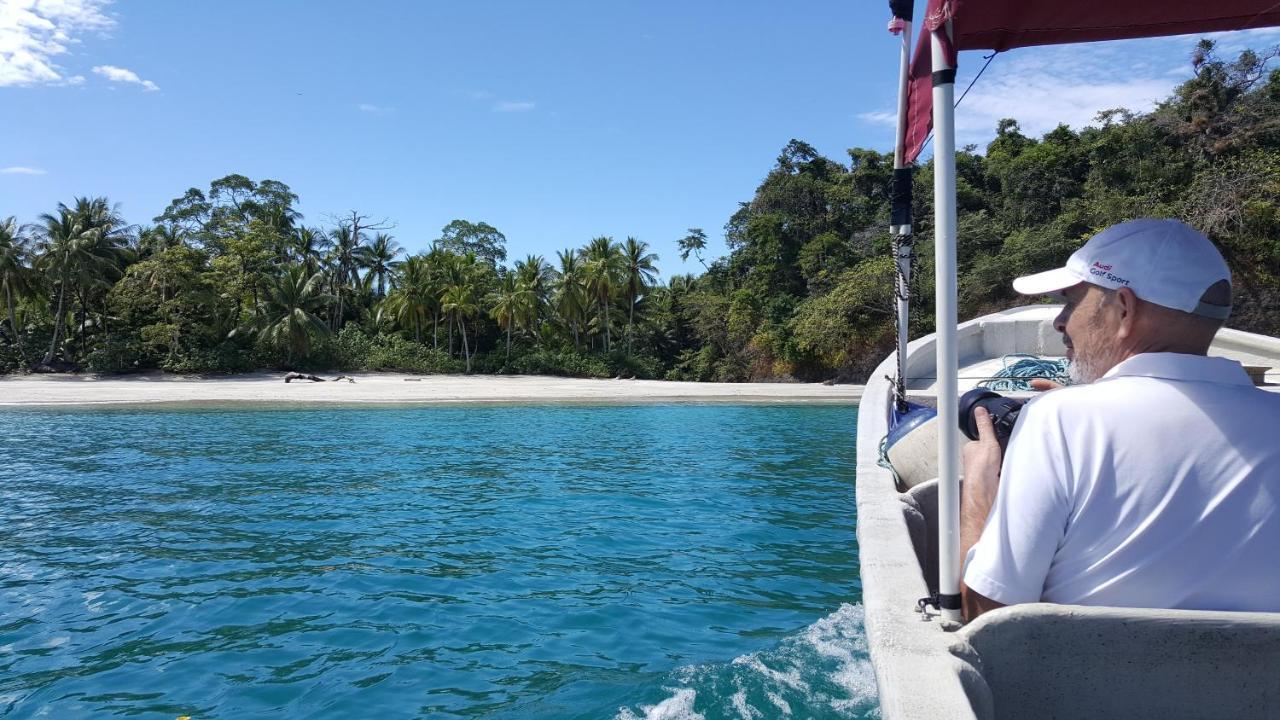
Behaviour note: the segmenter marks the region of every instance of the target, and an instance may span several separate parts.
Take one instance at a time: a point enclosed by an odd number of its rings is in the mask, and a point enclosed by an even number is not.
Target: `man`
[[[1036,397],[1024,406],[1003,458],[987,413],[976,414],[982,438],[965,446],[961,516],[962,596],[967,619],[1008,604],[1034,602],[1161,608],[1280,611],[1280,396],[1255,387],[1238,362],[1206,356],[1210,343],[1230,312],[1230,272],[1210,240],[1179,221],[1144,219],[1112,226],[1093,237],[1061,268],[1015,280],[1014,289],[1025,294],[1058,294],[1066,304],[1054,322],[1068,349],[1074,385]]]

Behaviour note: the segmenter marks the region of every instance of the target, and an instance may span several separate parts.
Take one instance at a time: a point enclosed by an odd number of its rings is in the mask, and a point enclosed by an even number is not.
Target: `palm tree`
[[[272,248],[276,256],[277,262],[283,263],[288,261],[288,257],[292,248],[293,240],[296,231],[295,223],[302,218],[301,214],[286,205],[271,205],[261,216],[262,220],[270,230],[273,236]]]
[[[286,364],[292,365],[295,353],[303,357],[309,353],[312,333],[324,336],[330,333],[328,326],[316,313],[328,299],[323,292],[324,276],[319,272],[309,274],[303,265],[290,265],[278,276],[267,280],[264,293],[259,300],[260,307],[247,331],[251,335],[276,347],[283,345],[286,350]]]
[[[438,349],[439,322],[442,311],[440,301],[446,281],[447,271],[456,257],[449,252],[433,246],[424,257],[426,267],[425,281],[428,288],[428,296],[432,298],[433,340],[433,348]],[[450,353],[452,343],[451,324],[450,326]]]
[[[85,231],[72,211],[61,203],[56,215],[46,213],[41,215],[43,237],[40,244],[41,253],[37,262],[37,269],[53,276],[52,284],[56,287],[57,303],[53,315],[53,333],[49,349],[41,362],[46,365],[53,361],[65,324],[65,302],[72,275],[78,262],[87,259]]]
[[[522,328],[532,333],[537,338],[544,312],[548,305],[556,273],[553,267],[540,255],[528,255],[524,260],[515,262],[515,274],[522,294],[521,311],[516,318]]]
[[[437,283],[436,288],[440,302],[441,313],[444,317],[447,333],[447,352],[451,357],[454,353],[454,332],[455,324],[450,313],[444,308],[444,297],[450,287],[463,281],[461,268],[462,256],[452,252],[433,247],[429,257],[434,257]]]
[[[360,238],[358,234],[353,232],[351,225],[341,224],[329,235],[332,243],[329,259],[332,268],[331,279],[334,294],[337,300],[337,307],[333,329],[338,331],[343,323],[345,310],[345,297],[348,289],[354,287],[359,281],[358,269],[360,265],[359,260]]]
[[[16,325],[15,300],[31,292],[32,278],[30,269],[27,265],[28,251],[25,227],[20,225],[13,216],[0,220],[0,286],[5,304],[7,317],[20,356],[25,365],[26,357],[20,331]]]
[[[677,296],[686,294],[693,291],[696,286],[696,280],[692,274],[678,274],[671,277],[668,282],[668,287],[672,294]]]
[[[393,271],[391,279],[391,292],[379,306],[377,317],[379,323],[385,316],[402,328],[412,326],[415,342],[421,342],[421,330],[429,314],[436,312],[439,305],[438,293],[434,292],[434,284],[431,275],[432,269],[426,256],[416,255],[408,258]]]
[[[74,212],[84,219],[84,223],[94,242],[92,253],[104,261],[79,277],[79,307],[80,327],[79,339],[82,355],[84,350],[86,324],[89,316],[91,303],[96,297],[100,309],[99,324],[105,331],[107,327],[106,295],[114,283],[122,277],[125,269],[134,259],[135,255],[131,249],[133,227],[126,224],[119,212],[118,205],[110,205],[105,197],[92,198],[76,198]]]
[[[509,361],[512,329],[517,317],[525,310],[523,298],[524,292],[521,281],[517,280],[515,274],[507,273],[500,279],[498,288],[490,297],[491,308],[489,314],[506,332],[506,360]]]
[[[377,279],[377,287],[376,296],[379,300],[385,297],[386,281],[396,266],[401,264],[394,259],[403,251],[393,237],[384,233],[378,233],[370,245],[362,246],[357,250],[360,267],[367,269],[369,274]]]
[[[627,237],[623,247],[623,283],[628,297],[629,305],[627,333],[627,352],[629,356],[632,351],[632,333],[635,308],[640,297],[655,283],[658,272],[654,264],[658,259],[658,255],[648,252],[649,244],[637,240],[633,237]]]
[[[290,242],[290,255],[294,261],[303,264],[309,273],[313,274],[321,269],[325,252],[328,248],[328,238],[324,232],[315,228],[300,227],[293,231]]]
[[[441,305],[446,315],[457,321],[462,340],[467,373],[471,373],[471,357],[466,330],[466,319],[479,311],[476,295],[478,285],[478,261],[475,253],[470,252],[460,257],[449,269],[450,275],[447,286],[441,298]]]
[[[559,267],[555,299],[556,312],[573,333],[575,350],[579,344],[579,329],[586,311],[588,300],[583,279],[583,265],[576,250],[572,248],[558,252]]]
[[[611,348],[611,334],[609,308],[618,285],[621,255],[618,244],[608,237],[597,237],[590,242],[585,250],[586,262],[584,268],[584,279],[587,291],[597,305],[598,312],[602,315],[601,325],[605,336],[604,348],[606,352]]]
[[[179,225],[169,223],[145,228],[139,231],[137,253],[144,257],[148,257],[159,254],[169,248],[185,243],[188,232]]]
[[[121,273],[121,266],[128,260],[127,229],[114,207],[109,206],[104,198],[76,198],[74,209],[60,203],[55,214],[44,213],[40,218],[43,225],[43,237],[38,267],[54,276],[58,299],[54,317],[54,331],[50,346],[41,363],[48,364],[55,357],[66,321],[66,302],[69,292],[80,301],[80,333],[82,343],[88,309],[89,293],[92,289],[104,289]]]

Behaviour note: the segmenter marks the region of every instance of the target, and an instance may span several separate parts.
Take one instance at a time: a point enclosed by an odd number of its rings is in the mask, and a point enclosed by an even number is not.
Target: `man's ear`
[[[1141,311],[1140,302],[1135,293],[1130,288],[1124,287],[1116,290],[1115,297],[1116,311],[1118,315],[1118,323],[1117,334],[1119,338],[1124,339],[1132,337],[1135,331],[1138,320],[1138,315]]]

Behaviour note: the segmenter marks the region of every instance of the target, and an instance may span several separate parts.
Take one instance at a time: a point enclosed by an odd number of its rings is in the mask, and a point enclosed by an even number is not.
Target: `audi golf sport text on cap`
[[[1170,219],[1140,219],[1112,226],[1095,235],[1069,258],[1065,267],[1018,278],[1012,284],[1017,292],[1029,295],[1053,294],[1084,281],[1108,289],[1130,288],[1140,299],[1174,309],[1216,319],[1225,319],[1230,313],[1230,306],[1205,303],[1202,299],[1207,290],[1218,282],[1231,280],[1230,271],[1218,250],[1207,237],[1184,223]]]

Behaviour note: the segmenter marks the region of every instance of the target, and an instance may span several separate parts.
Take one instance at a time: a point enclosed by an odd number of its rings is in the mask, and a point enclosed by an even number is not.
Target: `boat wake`
[[[867,649],[861,605],[844,604],[834,613],[782,641],[774,648],[741,656],[729,662],[682,667],[672,672],[661,686],[670,695],[657,704],[621,708],[615,720],[759,720],[782,717],[858,719],[879,717],[876,684]]]

